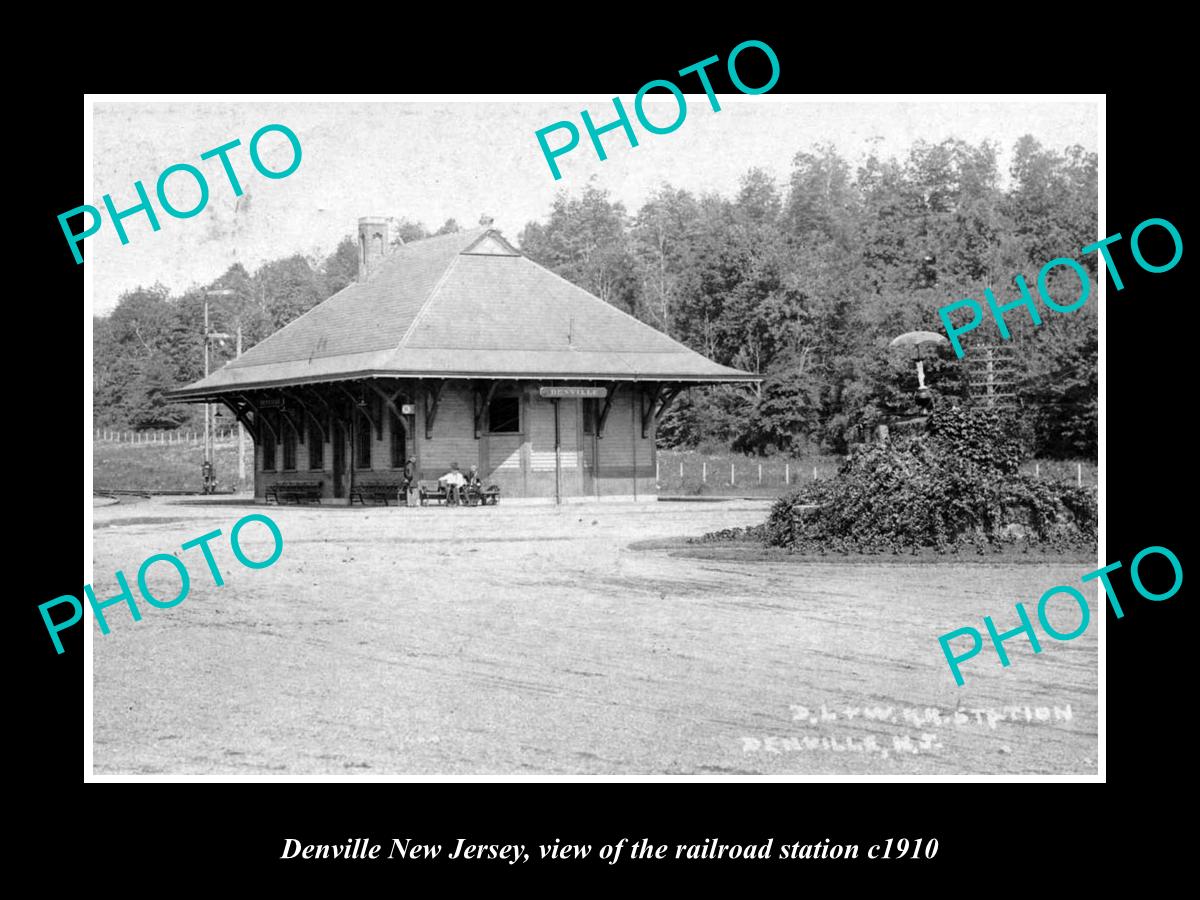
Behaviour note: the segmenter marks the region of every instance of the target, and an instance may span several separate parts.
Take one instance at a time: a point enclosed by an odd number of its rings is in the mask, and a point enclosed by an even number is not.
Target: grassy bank
[[[100,441],[93,444],[93,477],[95,490],[193,490],[199,493],[202,485],[201,466],[203,459],[203,442],[173,444],[108,442]],[[237,487],[237,441],[233,440],[215,444],[214,465],[220,491]],[[248,439],[246,447],[247,479],[252,484],[253,474],[253,444]]]

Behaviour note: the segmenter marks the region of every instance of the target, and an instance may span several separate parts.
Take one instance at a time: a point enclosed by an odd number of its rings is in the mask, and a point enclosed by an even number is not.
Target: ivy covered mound
[[[1013,426],[993,410],[945,407],[931,414],[925,434],[860,447],[848,458],[834,478],[818,482],[775,503],[764,526],[754,530],[766,544],[810,553],[839,552],[881,553],[928,548],[944,553],[971,546],[981,551],[1011,543],[1062,549],[1095,546],[1097,523],[1097,491],[1020,474],[1021,447]]]

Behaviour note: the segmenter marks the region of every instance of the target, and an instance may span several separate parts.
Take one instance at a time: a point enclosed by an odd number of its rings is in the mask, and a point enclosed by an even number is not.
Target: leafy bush
[[[764,527],[764,543],[810,552],[897,552],[929,547],[941,552],[955,552],[967,545],[981,551],[1020,541],[1062,549],[1095,543],[1097,523],[1096,491],[1018,474],[1017,469],[1022,457],[1017,425],[991,410],[948,407],[932,413],[926,433],[883,444],[862,445],[846,461],[835,478],[818,481],[774,503]]]
[[[939,450],[948,455],[964,459],[983,467],[1007,474],[1014,474],[1026,454],[1017,433],[1017,420],[1001,414],[998,410],[978,407],[968,409],[955,406],[945,406],[934,410],[929,418],[927,432],[935,441]]]
[[[707,543],[751,542],[760,543],[764,542],[764,525],[726,528],[715,532],[708,533],[698,538],[689,539],[688,543],[700,544]]]

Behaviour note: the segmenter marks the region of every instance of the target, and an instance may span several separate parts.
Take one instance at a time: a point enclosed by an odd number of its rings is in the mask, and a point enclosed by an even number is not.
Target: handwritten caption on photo
[[[915,729],[974,728],[996,730],[999,723],[1048,724],[1071,721],[1074,717],[1069,703],[1064,707],[1015,705],[996,708],[967,708],[943,709],[931,707],[864,706],[860,707],[820,705],[820,709],[791,704],[792,721],[824,726],[834,722],[872,722],[909,725]],[[886,760],[893,754],[915,754],[939,750],[943,746],[936,731],[923,730],[915,738],[907,733],[891,735],[891,747],[880,735],[766,735],[741,737],[743,753],[781,754],[808,751],[828,751],[842,753],[873,753]]]
[[[1084,634],[1090,622],[1091,616],[1086,597],[1074,587],[1059,585],[1051,588],[1043,593],[1037,604],[1037,617],[1045,633],[1057,641],[1070,641]],[[1166,600],[1174,596],[1182,586],[1182,567],[1176,555],[1166,547],[1150,546],[1135,555],[1129,570],[1134,587],[1142,597],[1157,602]],[[961,687],[965,682],[959,664],[978,655],[983,649],[982,635],[977,628],[963,627],[941,635],[938,640],[957,685]],[[1041,653],[1042,648],[1024,603],[1018,602],[1015,607],[1020,626],[999,634],[991,616],[984,616],[983,621],[1002,667],[1009,667],[1010,661],[1003,642],[1025,633],[1035,654]],[[1174,584],[1167,591],[1160,593],[1149,591],[1143,583],[1139,569],[1143,559],[1152,554],[1163,556],[1170,562],[1174,576]],[[1050,622],[1047,613],[1048,601],[1061,594],[1069,594],[1081,610],[1080,622],[1073,631],[1058,631]],[[1118,619],[1125,615],[1110,579],[1110,573],[1122,567],[1122,562],[1118,561],[1081,576],[1081,583],[1099,579],[1103,585],[1108,599]],[[950,641],[961,636],[971,637],[972,645],[965,652],[955,655],[951,653]]]
[[[191,581],[186,564],[174,554],[160,553],[148,557],[138,569],[137,584],[142,597],[152,606],[159,609],[173,608],[183,602],[190,592]],[[234,524],[229,537],[233,556],[244,566],[251,569],[264,569],[272,565],[280,558],[283,548],[283,537],[277,524],[266,515],[255,513],[243,517]],[[59,633],[79,623],[83,615],[83,605],[75,595],[64,595],[39,605],[38,609],[58,654],[65,653]],[[142,617],[124,572],[117,569],[114,576],[121,589],[119,594],[99,602],[90,583],[82,588],[104,635],[110,634],[110,627],[102,610],[122,602],[128,606],[133,621],[140,621]],[[261,561],[252,560],[244,553],[239,540],[242,529],[250,522],[260,522],[266,525],[273,539],[274,548],[270,556]],[[160,599],[152,593],[147,582],[148,571],[157,563],[165,563],[175,569],[180,579],[180,587],[176,596],[169,600]],[[223,534],[219,528],[180,545],[183,551],[199,547],[207,564],[215,586],[220,587],[225,583],[209,543]],[[55,624],[50,613],[51,608],[65,604],[73,606],[73,613],[69,619]]]

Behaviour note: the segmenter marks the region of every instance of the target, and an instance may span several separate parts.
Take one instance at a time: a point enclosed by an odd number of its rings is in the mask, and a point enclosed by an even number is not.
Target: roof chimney
[[[485,227],[491,226],[495,220],[493,218],[485,214],[481,216],[479,222],[480,226]]]
[[[383,217],[363,217],[358,220],[359,259],[358,282],[365,282],[370,278],[388,252],[390,241],[390,225],[388,219]]]

